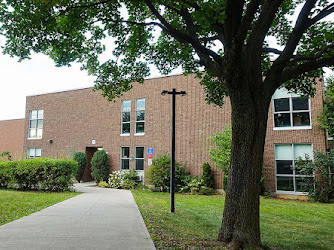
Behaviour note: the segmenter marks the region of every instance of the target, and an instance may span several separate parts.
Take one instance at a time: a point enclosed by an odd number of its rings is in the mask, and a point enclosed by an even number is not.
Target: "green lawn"
[[[171,248],[185,248],[189,247],[198,248],[219,248],[220,244],[216,241],[221,221],[224,201],[223,196],[206,196],[176,195],[176,214],[169,213],[169,194],[165,193],[156,193],[144,191],[133,191],[133,194],[142,214],[148,229],[158,249]],[[261,199],[261,231],[263,244],[273,249],[334,249],[334,204],[325,204],[295,201],[290,201],[271,199]]]
[[[62,201],[75,196],[79,194],[74,192],[50,193],[36,192],[24,192],[5,190],[0,190],[0,225],[2,225],[19,218],[30,214]]]

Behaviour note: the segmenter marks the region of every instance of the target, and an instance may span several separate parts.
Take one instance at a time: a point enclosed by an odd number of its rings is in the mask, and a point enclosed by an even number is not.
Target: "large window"
[[[27,158],[32,159],[41,157],[41,148],[28,148],[27,153]]]
[[[144,147],[135,147],[135,170],[144,170]]]
[[[136,133],[144,133],[145,131],[145,99],[143,98],[141,99],[137,99],[136,102]]]
[[[121,133],[124,134],[130,134],[130,121],[131,105],[131,101],[129,100],[125,100],[127,101],[122,101],[122,120],[122,126]]]
[[[275,144],[275,154],[276,176],[276,183],[278,192],[308,192],[302,179],[308,177],[300,174],[295,168],[295,161],[299,159],[300,156],[304,160],[307,153],[311,160],[313,157],[312,144]]]
[[[274,124],[275,128],[298,128],[308,127],[311,125],[310,120],[310,111],[309,98],[300,96],[292,93],[288,93],[288,91],[284,89],[278,89],[273,96],[273,102]]]
[[[43,128],[43,118],[44,114],[43,110],[31,110],[29,116],[29,127],[28,138],[42,138]]]
[[[129,164],[130,156],[129,158],[130,153],[128,152],[130,152],[130,148],[128,147],[121,147],[121,170],[129,170]]]

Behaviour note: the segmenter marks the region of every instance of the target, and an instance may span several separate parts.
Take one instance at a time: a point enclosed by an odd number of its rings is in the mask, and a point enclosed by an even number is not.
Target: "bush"
[[[95,152],[93,156],[91,161],[92,169],[92,176],[95,180],[97,184],[101,181],[103,181],[107,182],[109,177],[110,169],[108,158],[108,156],[104,150],[100,150],[96,152]]]
[[[121,186],[121,172],[119,171],[114,171],[112,172],[114,173],[110,174],[110,178],[109,178],[108,182],[111,188],[120,188]]]
[[[8,162],[0,162],[0,179],[2,187],[9,187],[17,188],[21,190],[31,190],[56,191],[62,191],[67,190],[72,183],[71,179],[76,171],[77,169],[77,164],[74,160],[58,159],[39,158],[37,159],[29,159],[20,161]]]
[[[108,183],[104,181],[100,181],[98,185],[98,187],[103,188],[108,188],[109,187]]]
[[[164,192],[168,191],[170,186],[170,170],[171,160],[169,155],[165,154],[163,155],[159,155],[153,159],[152,165],[145,173],[145,177],[148,183],[154,186]],[[186,168],[177,162],[175,162],[175,191],[178,191],[181,187],[185,185],[186,178],[191,175],[184,169]]]
[[[81,180],[84,173],[84,169],[85,169],[87,163],[87,159],[85,153],[81,152],[76,152],[73,157],[74,158],[72,159],[78,163],[78,168],[75,176],[76,180],[80,183]]]
[[[209,164],[210,163],[204,163],[202,167],[203,167],[203,173],[202,177],[203,183],[204,186],[209,188],[213,188],[213,176],[211,168]]]
[[[215,192],[213,188],[209,188],[205,186],[202,186],[199,191],[199,194],[206,195],[210,195],[215,194]]]
[[[302,178],[303,182],[302,191],[307,192],[310,199],[321,202],[325,202],[325,203],[333,201],[334,197],[334,150],[332,150],[325,154],[321,152],[315,152],[315,159],[313,162],[307,154],[304,159],[299,158],[295,165],[296,170],[302,175],[305,175]]]
[[[125,179],[122,184],[122,187],[125,189],[135,189],[137,183],[136,182],[136,181],[129,179]]]
[[[136,181],[137,173],[134,169],[132,169],[128,171],[123,171],[122,174],[122,180],[131,180]]]

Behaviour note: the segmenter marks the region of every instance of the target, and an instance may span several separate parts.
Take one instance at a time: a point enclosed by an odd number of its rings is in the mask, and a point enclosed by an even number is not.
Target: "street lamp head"
[[[163,90],[161,93],[162,96],[163,94],[163,96],[169,93],[168,92],[167,90]]]

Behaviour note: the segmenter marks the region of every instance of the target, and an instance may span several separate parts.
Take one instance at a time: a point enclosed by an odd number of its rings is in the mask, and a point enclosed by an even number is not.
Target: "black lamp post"
[[[171,150],[171,164],[170,185],[170,209],[171,213],[175,213],[175,113],[176,99],[176,95],[180,95],[184,96],[188,93],[185,91],[181,91],[177,92],[175,88],[173,88],[172,91],[162,90],[161,95],[171,94],[172,96],[172,116],[171,133],[172,137]]]

